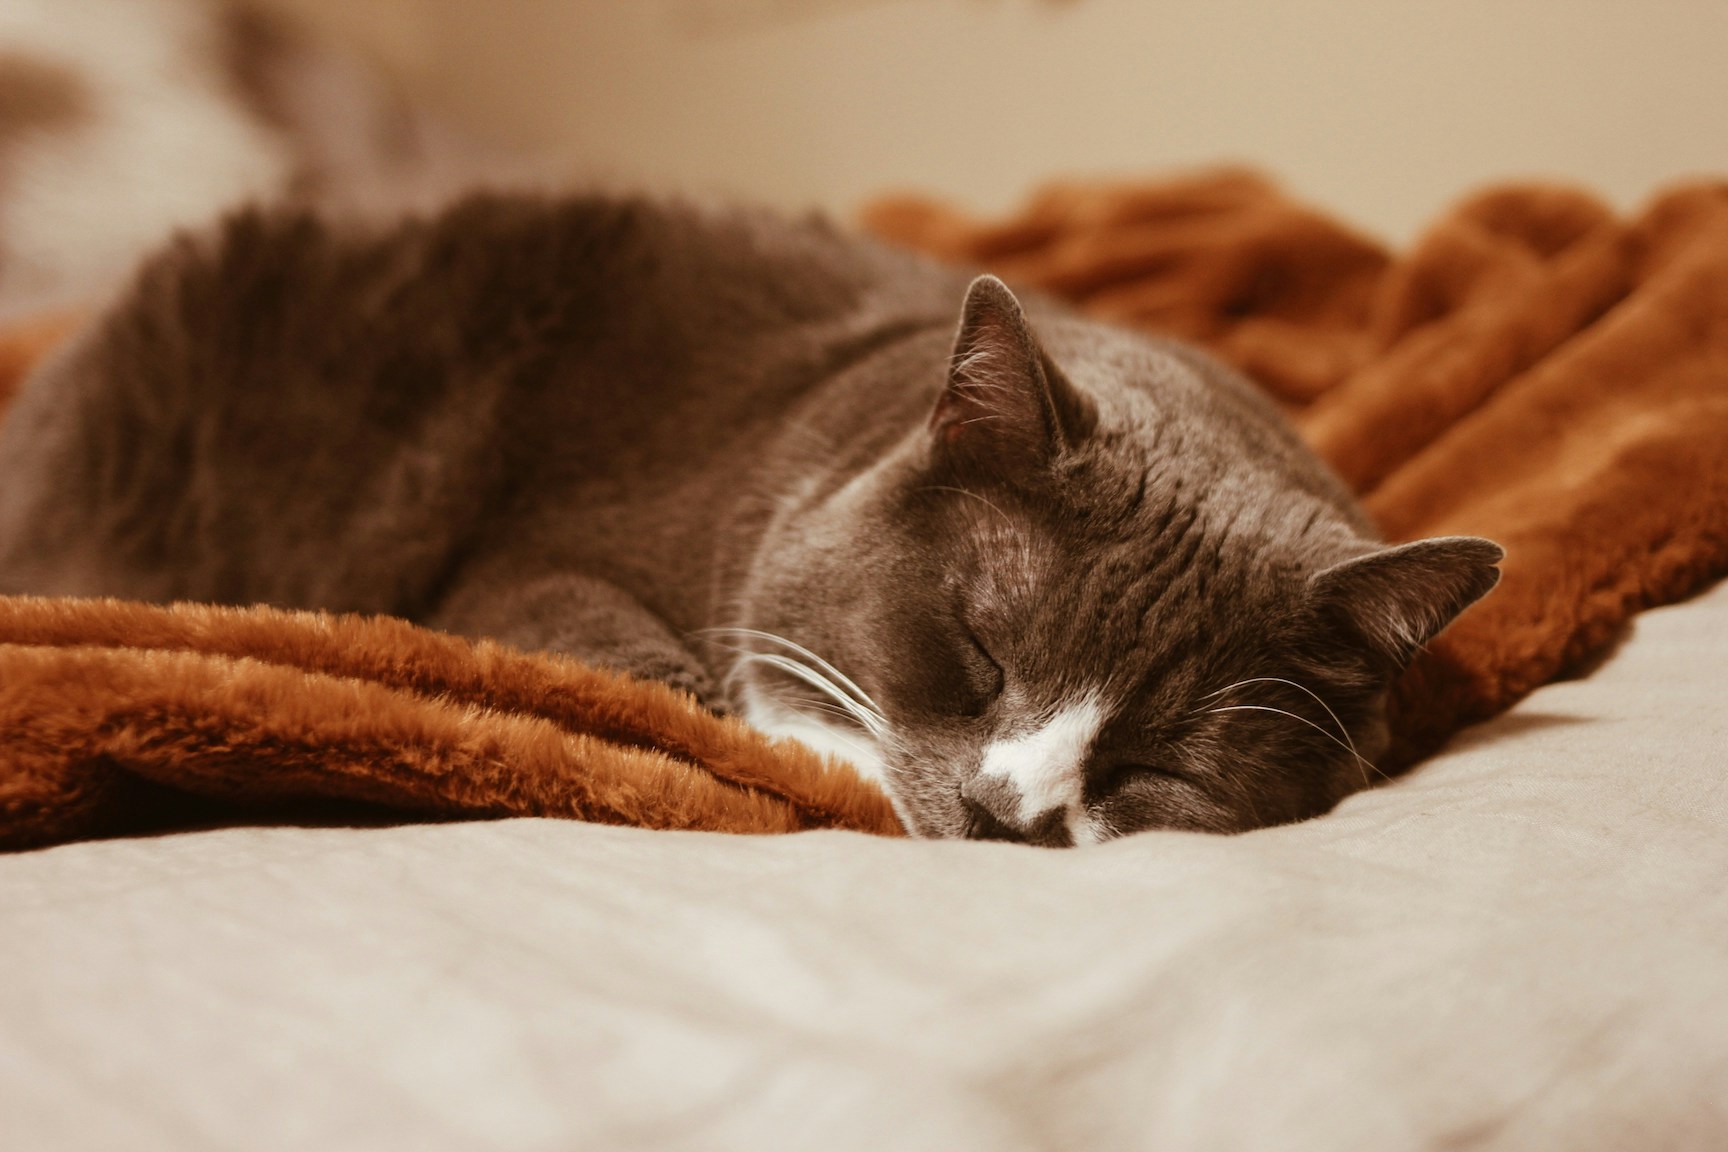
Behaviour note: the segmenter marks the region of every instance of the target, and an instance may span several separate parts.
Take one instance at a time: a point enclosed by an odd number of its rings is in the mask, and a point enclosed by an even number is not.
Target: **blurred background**
[[[826,209],[845,219],[882,192],[932,192],[974,212],[1001,213],[1053,177],[1156,177],[1218,163],[1251,164],[1353,226],[1400,245],[1460,195],[1491,181],[1540,177],[1575,183],[1627,210],[1668,181],[1728,170],[1721,111],[1728,103],[1728,4],[1721,0],[720,0],[0,0],[0,317],[97,297],[175,228],[200,224],[239,200],[288,196],[347,210],[394,212],[435,202],[476,181],[636,185]]]
[[[1728,168],[1728,3],[1715,0],[430,0],[268,0],[351,44],[389,70],[408,90],[475,132],[545,154],[574,173],[740,194],[789,206],[818,205],[845,213],[885,188],[925,189],[991,212],[1010,206],[1041,180],[1057,174],[1145,174],[1227,160],[1263,166],[1299,194],[1392,241],[1401,241],[1462,192],[1494,179],[1545,176],[1579,183],[1628,208],[1668,179]]]

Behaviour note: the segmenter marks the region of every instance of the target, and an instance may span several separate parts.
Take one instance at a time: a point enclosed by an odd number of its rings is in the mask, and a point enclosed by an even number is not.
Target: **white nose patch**
[[[1056,807],[1066,812],[1065,821],[1076,843],[1085,842],[1086,819],[1083,803],[1084,763],[1105,717],[1105,709],[1097,697],[1091,694],[1060,708],[1038,728],[1015,737],[990,743],[986,748],[981,768],[982,775],[1000,778],[1013,784],[1018,796],[1018,824],[1026,826]]]

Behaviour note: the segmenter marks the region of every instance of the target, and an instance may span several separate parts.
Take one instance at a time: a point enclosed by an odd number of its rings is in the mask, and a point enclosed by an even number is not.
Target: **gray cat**
[[[29,383],[0,435],[0,592],[182,599],[398,614],[446,630],[569,654],[684,687],[707,704],[840,755],[881,780],[914,833],[1079,845],[1153,827],[1232,831],[1308,817],[1366,783],[1385,740],[1384,695],[1413,652],[1497,581],[1498,546],[1469,537],[1383,547],[1347,494],[1250,384],[1190,349],[1086,321],[1045,300],[1019,302],[999,280],[957,274],[809,221],[624,198],[480,195],[432,216],[372,231],[289,210],[241,212],[210,237],[181,239],[145,267],[126,297]]]

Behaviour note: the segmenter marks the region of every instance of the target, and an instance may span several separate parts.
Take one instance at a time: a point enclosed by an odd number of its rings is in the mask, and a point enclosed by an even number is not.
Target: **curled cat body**
[[[912,833],[1072,846],[1153,828],[1235,831],[1317,815],[1371,780],[1386,739],[1386,690],[1415,651],[1497,581],[1498,546],[1462,536],[1385,546],[1347,493],[1250,383],[1194,350],[1084,319],[1055,303],[873,244],[821,221],[631,197],[482,194],[388,227],[338,222],[298,209],[249,209],[156,255],[123,296],[26,384],[0,434],[0,592],[250,603],[403,616],[451,632],[557,652],[687,688],[707,705],[834,753],[880,781]]]

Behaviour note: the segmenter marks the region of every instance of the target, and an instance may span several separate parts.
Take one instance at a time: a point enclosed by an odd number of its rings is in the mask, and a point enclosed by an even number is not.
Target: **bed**
[[[1096,1149],[1719,1148],[1728,1145],[1728,798],[1721,750],[1728,745],[1728,587],[1642,616],[1615,656],[1589,677],[1549,685],[1398,782],[1352,798],[1327,818],[1231,838],[1158,832],[1072,853],[993,843],[914,842],[830,831],[769,838],[663,832],[534,819],[367,828],[246,827],[81,843],[0,858],[0,1110],[13,1148],[565,1148]]]

